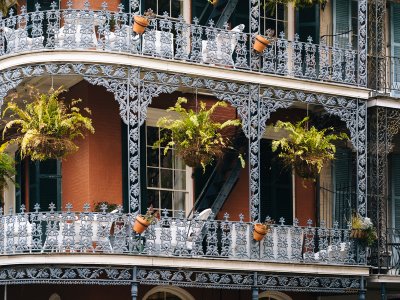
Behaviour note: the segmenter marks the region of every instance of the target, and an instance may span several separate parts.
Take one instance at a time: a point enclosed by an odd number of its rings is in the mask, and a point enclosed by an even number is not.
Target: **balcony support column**
[[[386,288],[385,283],[381,283],[381,300],[385,300],[387,299],[386,296]]]
[[[254,276],[254,286],[252,288],[252,300],[258,300],[259,298],[259,292],[257,286],[257,272],[255,272],[253,276]]]
[[[360,281],[359,299],[358,297],[359,300],[364,300],[366,299],[366,295],[365,284],[364,276],[361,276]]]
[[[132,300],[137,300],[138,294],[138,289],[137,272],[137,268],[136,265],[133,269],[132,276],[133,282],[132,280],[131,288],[131,292]]]

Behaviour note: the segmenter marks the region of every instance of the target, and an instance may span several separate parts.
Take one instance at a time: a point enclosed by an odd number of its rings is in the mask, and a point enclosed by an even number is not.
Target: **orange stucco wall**
[[[62,174],[63,178],[62,187],[62,196],[63,206],[69,202],[73,203],[75,207],[81,208],[84,203],[89,202],[92,206],[97,202],[106,201],[112,203],[122,204],[122,170],[121,137],[121,121],[118,106],[112,94],[105,91],[104,88],[91,86],[84,81],[71,88],[66,98],[80,98],[84,100],[82,104],[83,107],[89,107],[92,112],[93,125],[96,131],[93,135],[88,135],[85,139],[81,139],[77,141],[80,148],[78,152],[67,157],[62,164]]]

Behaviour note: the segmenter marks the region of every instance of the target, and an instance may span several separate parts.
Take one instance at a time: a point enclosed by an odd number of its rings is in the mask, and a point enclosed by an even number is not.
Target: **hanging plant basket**
[[[237,119],[233,120],[228,120],[222,123],[212,120],[212,115],[217,107],[226,107],[227,103],[219,101],[213,104],[208,110],[205,103],[201,102],[199,111],[187,110],[181,105],[188,102],[186,98],[180,97],[172,108],[171,106],[167,111],[173,111],[179,114],[178,118],[161,117],[156,124],[163,130],[168,130],[169,134],[165,136],[155,143],[152,147],[157,148],[165,144],[164,154],[167,154],[168,150],[172,148],[176,151],[176,154],[184,160],[185,164],[191,167],[202,167],[205,171],[205,167],[223,155],[226,149],[232,149],[229,138],[222,135],[221,131],[226,128],[232,126],[239,126],[241,122]],[[244,161],[241,155],[239,155],[242,165],[244,165]]]
[[[365,239],[367,235],[367,232],[365,230],[361,229],[352,229],[350,234],[350,238],[357,239]]]
[[[253,48],[256,52],[261,53],[262,53],[269,44],[269,40],[260,35],[256,35],[254,42]]]
[[[294,169],[296,174],[300,177],[304,179],[315,180],[321,171],[318,168],[318,161],[322,159],[324,159],[320,157],[314,157],[313,159],[307,158],[305,160],[297,158],[294,163]]]
[[[212,147],[207,150],[203,147],[195,145],[181,150],[179,153],[186,165],[193,168],[201,166],[203,164],[208,165],[215,159],[222,157],[224,151],[219,147]]]
[[[60,138],[44,135],[37,135],[32,137],[26,145],[26,154],[33,160],[41,160],[44,156],[47,159],[61,159],[65,157],[70,154],[74,153],[78,150],[78,146],[70,140],[66,138]]]
[[[297,175],[306,180],[315,180],[320,172],[325,162],[334,159],[336,150],[336,148],[332,141],[349,139],[345,133],[334,134],[336,133],[328,133],[329,131],[333,131],[333,128],[318,129],[313,126],[308,127],[308,116],[295,124],[287,122],[278,121],[275,126],[275,130],[283,129],[288,133],[288,137],[284,137],[278,140],[274,140],[272,143],[272,152],[280,150],[279,157],[287,167],[293,167]]]
[[[32,160],[61,159],[78,150],[78,146],[73,141],[78,137],[84,137],[86,132],[94,133],[94,129],[92,125],[92,121],[90,117],[82,115],[81,110],[77,105],[81,100],[74,100],[68,105],[57,97],[64,91],[61,87],[56,90],[50,89],[48,93],[39,93],[36,89],[31,91],[32,98],[24,107],[20,107],[16,102],[10,101],[3,113],[3,117],[10,111],[9,120],[5,127],[3,133],[3,140],[7,135],[7,131],[12,128],[17,132],[2,145],[5,147],[10,144],[16,144],[20,149],[21,157],[28,157]],[[85,108],[86,113],[90,115],[90,110]]]

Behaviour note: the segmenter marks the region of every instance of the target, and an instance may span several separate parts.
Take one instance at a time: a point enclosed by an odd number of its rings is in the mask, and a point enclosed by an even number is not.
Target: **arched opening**
[[[170,286],[159,286],[154,288],[147,292],[143,298],[143,300],[194,300],[196,299],[192,296],[186,291],[181,288]]]
[[[259,294],[259,300],[291,300],[293,299],[289,296],[281,292],[273,291],[266,291]]]

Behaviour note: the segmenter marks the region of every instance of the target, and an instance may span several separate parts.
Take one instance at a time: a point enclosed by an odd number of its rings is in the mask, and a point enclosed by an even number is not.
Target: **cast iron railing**
[[[39,212],[39,205],[34,206],[34,212],[24,212],[24,207],[21,208],[22,213],[16,214],[0,215],[0,255],[11,255],[65,253],[77,254],[82,253],[120,254],[159,256],[226,259],[270,262],[312,263],[342,265],[366,265],[366,254],[358,242],[350,238],[350,229],[338,229],[337,222],[333,228],[326,228],[322,222],[321,227],[314,227],[311,220],[307,226],[299,226],[297,219],[292,226],[285,225],[282,218],[279,224],[274,224],[262,242],[256,242],[253,238],[253,223],[243,222],[243,215],[239,215],[239,221],[230,221],[227,213],[223,220],[214,220],[212,216],[204,221],[197,212],[192,219],[185,218],[182,211],[177,218],[170,218],[166,210],[162,212],[160,219],[141,235],[136,234],[132,228],[136,216],[128,213],[116,212],[107,212],[107,207],[103,204],[101,212],[89,212],[89,205],[85,205],[83,212],[72,212],[72,205],[68,204],[64,212],[56,212],[52,204],[47,212]]]
[[[400,229],[388,228],[386,232],[386,249],[382,249],[380,255],[381,266],[380,267],[380,273],[385,273],[389,275],[400,275]]]
[[[374,68],[370,68],[369,75],[369,87],[374,90],[379,94],[384,94],[389,95],[393,97],[400,97],[400,57],[389,57],[381,58],[371,57],[371,66],[374,61]]]
[[[321,81],[328,81],[356,85],[357,79],[356,62],[358,53],[349,46],[345,49],[324,44],[313,44],[310,37],[307,42],[300,42],[297,34],[293,41],[286,40],[284,33],[280,33],[279,37],[271,38],[270,43],[261,55],[252,51],[252,38],[243,24],[229,30],[227,23],[223,29],[215,27],[212,21],[206,26],[200,26],[196,17],[191,24],[186,23],[183,18],[173,19],[167,15],[151,19],[145,33],[141,36],[135,34],[132,29],[133,15],[123,11],[122,4],[117,12],[109,11],[106,5],[100,10],[91,10],[86,2],[85,9],[71,9],[73,1],[69,1],[66,9],[58,9],[55,4],[48,11],[41,11],[38,4],[34,12],[27,13],[23,5],[18,15],[13,15],[12,10],[9,16],[0,20],[0,56],[5,56],[28,52],[48,50],[83,50],[120,52],[178,61],[236,69]]]

